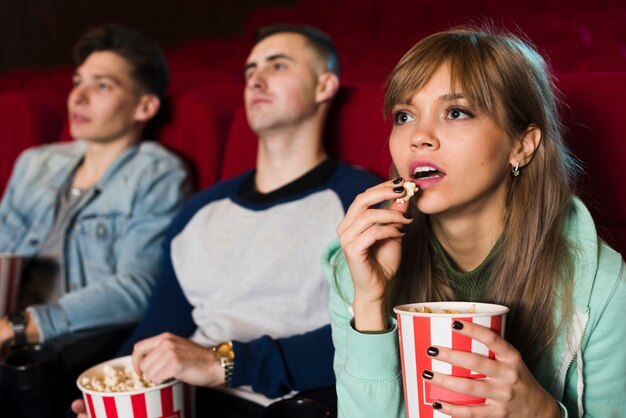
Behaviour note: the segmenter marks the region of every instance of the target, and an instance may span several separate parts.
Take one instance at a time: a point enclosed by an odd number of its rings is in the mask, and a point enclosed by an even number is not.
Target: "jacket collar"
[[[56,191],[66,184],[71,181],[71,178],[84,157],[88,145],[86,141],[82,140],[76,140],[67,147],[61,150],[58,154],[58,158],[60,163],[60,168],[59,173],[50,180],[49,185],[50,189]],[[101,190],[110,182],[112,178],[119,169],[121,167],[139,151],[140,144],[134,144],[126,149],[111,165],[99,181],[94,186],[94,190]]]

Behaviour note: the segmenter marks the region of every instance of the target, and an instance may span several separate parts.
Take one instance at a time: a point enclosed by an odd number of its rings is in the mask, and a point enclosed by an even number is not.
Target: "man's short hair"
[[[289,24],[283,24],[281,23],[260,28],[255,32],[254,39],[254,45],[258,44],[262,40],[272,35],[282,33],[295,33],[304,36],[317,53],[326,60],[326,69],[340,77],[340,66],[338,53],[334,44],[330,36],[316,28],[307,25]]]
[[[165,58],[162,50],[158,43],[138,31],[111,24],[91,29],[82,35],[74,46],[73,52],[75,63],[78,67],[94,52],[109,51],[117,54],[126,59],[132,68],[131,77],[147,92],[163,98],[168,82],[168,70]]]

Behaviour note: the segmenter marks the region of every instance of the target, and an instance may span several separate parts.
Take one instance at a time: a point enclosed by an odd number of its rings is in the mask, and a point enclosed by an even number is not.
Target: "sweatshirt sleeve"
[[[300,391],[331,385],[335,383],[334,373],[332,368],[333,350],[330,324],[311,332],[286,338],[274,339],[266,335],[247,343],[233,341],[233,347],[235,354],[235,361],[231,385],[235,387],[246,385],[252,386],[253,390],[270,398],[275,398],[286,394],[293,390]]]
[[[383,417],[389,416],[398,417],[405,417],[397,328],[394,320],[390,319],[390,332],[375,334],[366,334],[357,332],[352,325],[353,317],[351,303],[354,293],[348,268],[337,239],[327,250],[324,256],[323,267],[331,286],[330,309],[333,342],[335,349],[334,368],[337,381],[338,411],[338,418],[347,418],[360,416]]]
[[[626,416],[626,403],[623,398],[626,391],[626,351],[623,347],[626,337],[626,328],[623,324],[626,313],[626,267],[619,254],[602,246],[599,266],[590,302],[591,322],[596,325],[587,330],[590,334],[587,344],[583,348],[583,366],[584,388],[578,387],[578,367],[571,367],[572,371],[569,375],[565,391],[564,404],[569,408],[569,416],[577,416],[577,401],[578,393],[582,388],[584,416],[622,417]]]

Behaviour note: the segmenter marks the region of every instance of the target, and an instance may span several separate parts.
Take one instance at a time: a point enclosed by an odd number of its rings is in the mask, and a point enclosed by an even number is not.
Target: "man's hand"
[[[195,386],[216,386],[224,384],[224,371],[217,356],[211,348],[204,347],[193,342],[170,333],[164,333],[157,336],[143,340],[135,344],[132,355],[133,367],[139,373],[143,373],[145,377],[157,383],[173,378]]]

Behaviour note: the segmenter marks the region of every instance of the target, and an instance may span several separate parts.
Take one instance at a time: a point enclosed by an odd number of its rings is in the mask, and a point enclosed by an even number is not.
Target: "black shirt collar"
[[[315,167],[295,180],[275,190],[268,193],[261,193],[256,190],[255,181],[256,170],[251,173],[244,181],[238,193],[238,197],[254,203],[267,203],[279,199],[294,195],[302,192],[322,185],[329,180],[336,168],[337,162],[332,159],[326,159]]]

